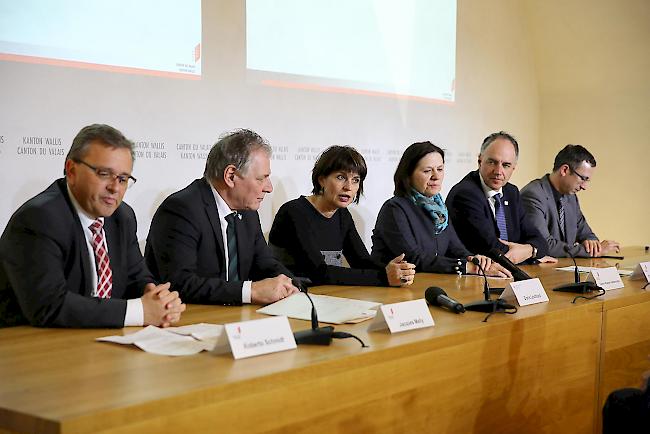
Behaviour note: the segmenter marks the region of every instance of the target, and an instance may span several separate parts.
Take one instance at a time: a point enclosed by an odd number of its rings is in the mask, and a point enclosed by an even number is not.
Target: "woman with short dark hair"
[[[471,262],[476,257],[488,275],[511,277],[509,272],[485,256],[475,255],[468,251],[457,236],[440,193],[444,176],[444,151],[430,142],[419,142],[411,145],[405,150],[397,167],[394,177],[394,197],[386,201],[380,210],[372,237],[373,242],[372,257],[380,261],[393,256],[395,252],[405,253],[405,259],[415,265],[418,272],[448,273],[467,274],[480,272],[479,267]]]
[[[312,195],[300,197],[283,204],[275,217],[269,236],[269,243],[275,254],[296,276],[309,278],[315,284],[363,285],[374,286],[408,286],[414,281],[414,265],[403,261],[403,255],[399,254],[384,261],[372,260],[357,231],[351,215],[347,208],[353,202],[358,203],[363,190],[363,182],[368,171],[364,158],[354,148],[347,146],[332,146],[323,152],[316,162],[312,172]],[[344,267],[343,258],[348,261],[349,267]]]

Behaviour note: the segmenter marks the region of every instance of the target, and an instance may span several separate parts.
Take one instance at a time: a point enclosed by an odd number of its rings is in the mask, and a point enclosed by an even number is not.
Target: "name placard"
[[[269,318],[225,324],[224,329],[225,333],[222,333],[213,351],[218,354],[232,352],[234,358],[238,359],[250,357],[282,351],[296,349],[296,343],[287,318],[286,316],[278,316]]]
[[[425,299],[419,299],[398,303],[381,305],[376,316],[368,328],[368,331],[380,330],[387,328],[393,333],[416,329],[424,328],[433,326],[434,322]]]
[[[623,288],[624,284],[618,271],[615,267],[609,267],[605,268],[596,268],[591,270],[588,280],[594,282],[599,286],[605,290],[609,290]]]
[[[650,282],[650,262],[642,262],[637,265],[630,277],[633,280],[640,280],[644,278],[648,282]]]
[[[525,306],[538,303],[548,302],[549,299],[543,287],[539,278],[536,278],[513,282],[509,282],[499,299],[510,300],[516,299],[519,306]]]

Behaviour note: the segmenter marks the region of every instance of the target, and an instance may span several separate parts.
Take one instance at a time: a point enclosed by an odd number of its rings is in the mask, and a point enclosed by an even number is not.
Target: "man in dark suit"
[[[169,291],[169,284],[156,286],[139,250],[136,234],[136,222],[133,210],[122,201],[126,188],[136,180],[131,175],[133,164],[133,144],[111,126],[94,124],[83,128],[75,138],[65,162],[64,178],[57,180],[44,191],[28,201],[13,214],[0,240],[0,326],[28,323],[38,326],[83,327],[120,327],[132,325],[150,325],[167,326],[177,321],[185,307],[178,297],[178,293]]]
[[[244,303],[269,304],[298,291],[292,283],[291,274],[271,253],[263,236],[257,211],[266,193],[271,193],[270,166],[271,147],[260,136],[250,130],[238,130],[222,137],[213,147],[209,153],[203,178],[196,180],[184,189],[169,196],[160,206],[153,217],[145,251],[146,261],[154,275],[171,282],[174,289],[179,291],[186,302],[235,305]]]
[[[521,194],[527,218],[541,233],[547,242],[549,253],[554,256],[567,257],[566,248],[574,256],[588,257],[605,255],[619,252],[620,246],[618,242],[609,240],[600,241],[591,229],[581,211],[576,194],[586,189],[593,176],[597,162],[590,152],[580,145],[568,145],[556,155],[552,172],[539,179],[533,180],[523,188]]]
[[[546,242],[537,229],[524,219],[524,212],[517,187],[508,182],[516,167],[519,150],[517,141],[508,133],[502,131],[490,135],[483,141],[478,159],[479,170],[471,172],[452,188],[446,200],[450,218],[460,239],[469,250],[479,254],[490,255],[491,248],[499,250],[514,263],[520,263],[529,259],[554,260],[545,256],[547,252]]]

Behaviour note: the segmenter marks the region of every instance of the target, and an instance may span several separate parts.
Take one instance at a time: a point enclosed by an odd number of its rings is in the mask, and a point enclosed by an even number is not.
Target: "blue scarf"
[[[448,224],[448,211],[442,199],[440,192],[432,197],[428,197],[413,189],[411,195],[411,200],[418,206],[422,207],[427,213],[430,216],[435,228],[435,235],[439,234],[447,228]]]

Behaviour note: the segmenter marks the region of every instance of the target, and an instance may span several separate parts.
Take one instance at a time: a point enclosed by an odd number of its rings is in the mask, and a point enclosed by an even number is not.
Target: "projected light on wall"
[[[368,94],[446,102],[454,102],[455,90],[456,0],[280,0],[246,0],[247,65],[249,78],[267,85],[335,92]]]
[[[0,60],[39,63],[123,72],[197,79],[201,77],[201,0],[122,0],[100,1],[72,0],[0,0]]]

